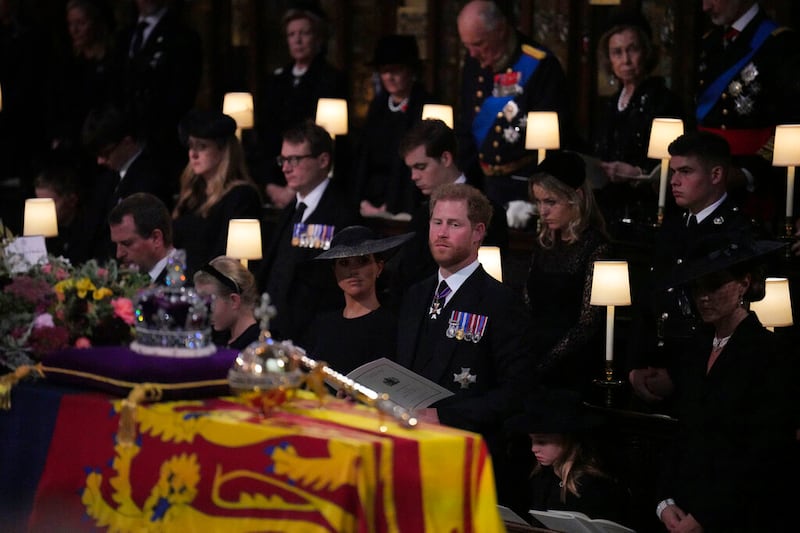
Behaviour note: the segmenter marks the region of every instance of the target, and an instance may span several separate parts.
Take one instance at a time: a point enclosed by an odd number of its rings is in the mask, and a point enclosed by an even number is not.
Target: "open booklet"
[[[530,510],[529,513],[548,528],[557,531],[565,533],[635,533],[634,530],[615,522],[604,519],[592,519],[583,513],[575,512],[551,510],[545,511]]]
[[[392,401],[408,409],[418,409],[427,407],[439,400],[451,396],[452,392],[400,365],[386,358],[381,358],[365,364],[350,372],[347,377],[379,393],[385,393],[389,395]],[[340,389],[339,385],[329,382],[334,389]]]

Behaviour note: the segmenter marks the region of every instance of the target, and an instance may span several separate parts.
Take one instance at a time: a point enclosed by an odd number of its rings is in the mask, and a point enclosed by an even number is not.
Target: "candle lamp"
[[[489,275],[501,282],[503,281],[501,255],[500,248],[496,246],[481,246],[479,249],[478,260]]]
[[[429,119],[438,119],[444,122],[451,129],[454,127],[453,110],[452,106],[440,104],[424,104],[422,111],[422,120]]]
[[[773,331],[775,327],[785,327],[793,325],[793,318],[790,295],[789,282],[787,278],[776,278],[770,277],[765,280],[765,297],[761,300],[750,303],[750,309],[755,312],[762,325]]]
[[[236,135],[241,140],[242,130],[254,127],[254,106],[252,94],[247,92],[229,92],[224,95],[223,106],[223,113],[229,115],[235,120],[237,126]]]
[[[606,325],[605,368],[605,378],[595,380],[595,384],[606,387],[606,405],[611,407],[612,399],[612,388],[622,385],[622,380],[616,379],[614,375],[613,360],[615,306],[626,306],[631,305],[628,265],[627,261],[595,261],[594,265],[590,301],[590,305],[606,306],[607,310]]]
[[[776,126],[774,142],[773,160],[772,165],[778,167],[787,167],[786,199],[785,210],[785,236],[790,239],[793,235],[793,209],[794,193],[795,167],[800,164],[800,124],[792,124],[790,125],[780,125]]]
[[[684,128],[683,121],[679,119],[667,118],[654,118],[652,122],[647,156],[649,158],[660,159],[661,163],[659,189],[657,223],[660,226],[663,222],[666,195],[667,179],[669,168],[669,162],[670,156],[668,148],[672,141],[684,134]]]
[[[40,235],[46,237],[54,237],[58,236],[58,229],[55,202],[52,198],[29,198],[25,202],[23,232],[23,236],[29,236]]]
[[[537,163],[541,163],[545,156],[547,149],[560,149],[560,139],[558,115],[556,112],[529,112],[527,115],[525,144],[525,148],[531,150],[537,150]]]
[[[348,118],[347,101],[343,99],[327,98],[319,98],[317,105],[315,123],[326,129],[332,138],[338,135],[346,135],[348,132]]]
[[[227,241],[226,256],[241,260],[242,265],[247,268],[249,259],[257,260],[262,258],[262,250],[260,221],[256,219],[231,219],[229,223]]]

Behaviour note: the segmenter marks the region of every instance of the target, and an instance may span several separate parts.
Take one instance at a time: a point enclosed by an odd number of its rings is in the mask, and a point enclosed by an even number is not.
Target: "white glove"
[[[537,211],[535,205],[529,202],[521,200],[509,201],[506,211],[507,223],[510,228],[521,229],[526,227],[533,216],[537,214]]]

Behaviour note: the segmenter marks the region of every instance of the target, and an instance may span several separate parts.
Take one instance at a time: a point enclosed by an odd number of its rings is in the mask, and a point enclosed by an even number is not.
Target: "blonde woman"
[[[525,290],[525,299],[532,313],[532,327],[535,337],[537,375],[545,385],[583,390],[600,371],[603,363],[601,337],[602,309],[589,304],[590,299],[593,263],[608,256],[608,239],[605,233],[605,224],[595,202],[590,185],[586,179],[584,161],[578,154],[569,152],[554,152],[543,161],[531,181],[530,192],[539,212],[540,226],[534,245]]]
[[[180,130],[182,139],[188,148],[188,163],[180,177],[180,190],[173,216],[174,239],[176,248],[186,250],[188,271],[192,273],[212,258],[225,254],[228,224],[232,218],[260,218],[262,204],[258,189],[247,171],[241,145],[235,135],[236,123],[230,116],[214,111],[192,111],[181,121]]]
[[[215,337],[215,343],[224,343],[227,348],[242,350],[258,339],[260,329],[254,315],[254,310],[259,298],[258,292],[254,277],[238,260],[224,256],[215,258],[200,268],[193,276],[195,288],[199,294],[213,297],[211,321]]]

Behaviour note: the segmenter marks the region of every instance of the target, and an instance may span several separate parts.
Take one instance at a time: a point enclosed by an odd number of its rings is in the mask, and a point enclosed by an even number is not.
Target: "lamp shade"
[[[774,144],[773,161],[771,165],[781,167],[800,166],[800,124],[793,124],[791,125],[780,125],[776,126]]]
[[[590,305],[615,306],[631,305],[630,286],[629,280],[628,263],[625,261],[595,261],[594,264]]]
[[[262,255],[261,232],[260,221],[256,219],[231,219],[229,223],[228,232],[226,254],[229,257],[240,259],[261,259]]]
[[[453,110],[452,106],[440,104],[424,104],[422,111],[422,120],[429,119],[438,119],[444,122],[451,129],[454,127]]]
[[[499,247],[493,246],[482,246],[479,248],[478,259],[479,261],[488,274],[501,282],[503,281],[501,255]]]
[[[668,150],[669,144],[684,133],[684,125],[682,119],[666,118],[654,118],[652,122],[647,157],[657,159],[665,159],[670,157]]]
[[[760,322],[766,327],[784,327],[793,325],[793,319],[790,296],[789,283],[788,278],[767,278],[765,284],[766,291],[765,296],[762,300],[750,303],[750,307],[756,314]]]
[[[347,101],[343,99],[325,98],[319,98],[317,105],[316,116],[315,120],[316,124],[326,129],[331,136],[340,135],[344,135],[348,133],[348,118]]]
[[[528,112],[527,117],[525,144],[525,149],[557,149],[560,147],[558,114],[555,112]]]
[[[245,129],[254,127],[254,106],[252,94],[247,92],[230,92],[225,94],[223,102],[223,113],[229,115],[235,120],[238,129]]]
[[[53,237],[58,236],[58,229],[55,203],[52,198],[32,198],[25,201],[23,232],[23,236],[41,235],[45,237]]]

